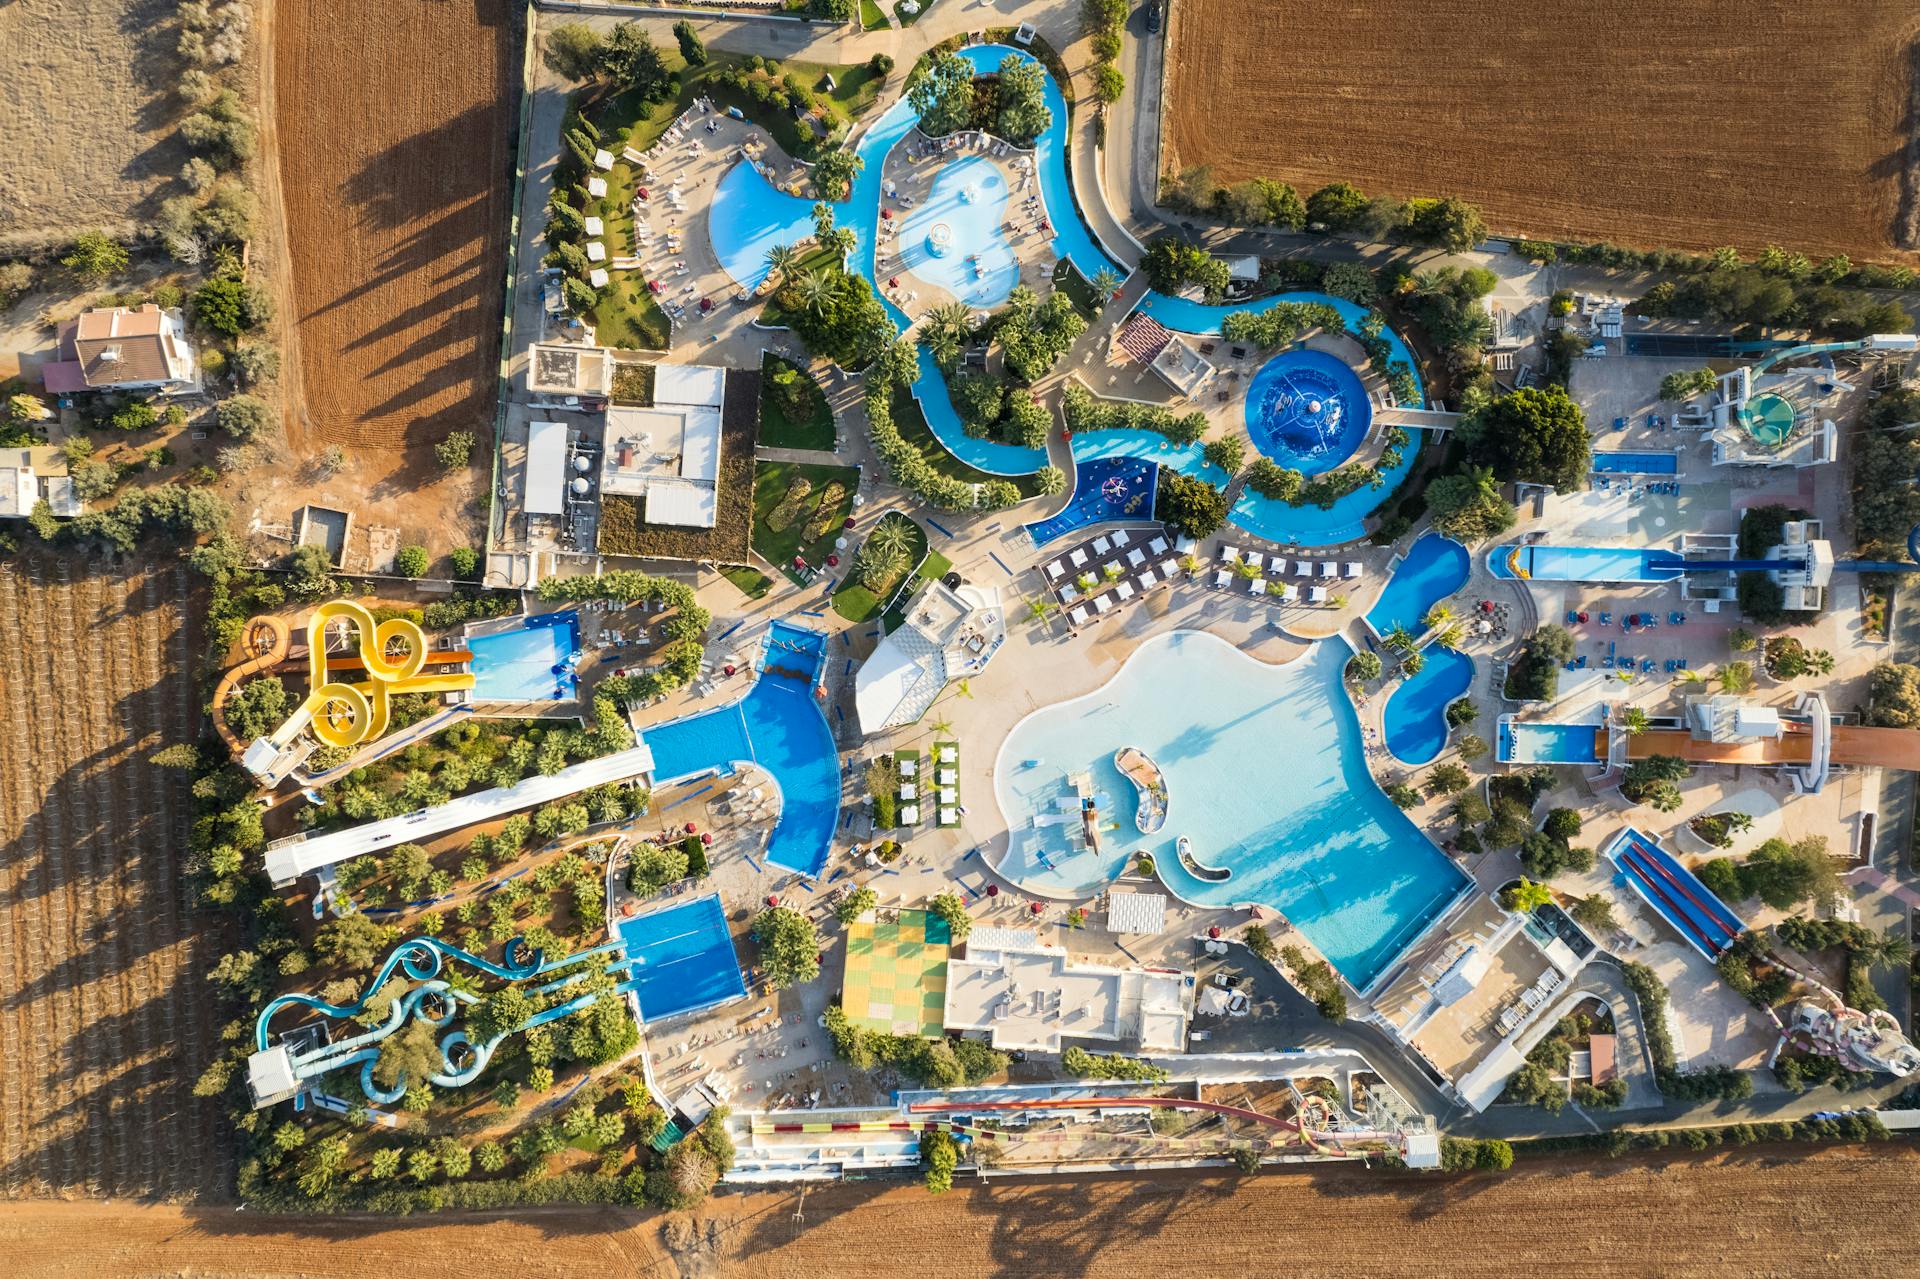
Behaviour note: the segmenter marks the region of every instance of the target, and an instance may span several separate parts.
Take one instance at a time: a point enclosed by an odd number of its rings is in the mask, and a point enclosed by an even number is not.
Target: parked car
[[[1161,32],[1163,18],[1160,0],[1151,0],[1146,6],[1145,25],[1147,33],[1157,35]]]

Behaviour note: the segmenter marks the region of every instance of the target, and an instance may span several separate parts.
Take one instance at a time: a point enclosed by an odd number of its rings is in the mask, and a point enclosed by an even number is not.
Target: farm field
[[[276,118],[304,406],[288,426],[288,444],[296,462],[337,444],[348,453],[348,467],[335,480],[361,517],[399,527],[402,539],[442,549],[478,486],[484,487],[496,394],[513,139],[518,111],[517,12],[506,0],[476,0],[464,5],[394,4],[373,0],[288,0],[275,17]],[[443,481],[430,447],[454,430],[471,430],[482,443],[469,474]],[[296,506],[310,495],[296,490],[284,500]]]
[[[1220,183],[1265,175],[1294,183],[1303,194],[1329,181],[1347,180],[1370,194],[1459,195],[1481,206],[1495,232],[1702,250],[1729,243],[1750,251],[1774,242],[1813,254],[1844,252],[1860,260],[1912,260],[1896,249],[1920,249],[1920,231],[1909,220],[1902,246],[1902,199],[1916,200],[1910,136],[1920,125],[1913,103],[1920,10],[1903,0],[1811,5],[1794,0],[1705,0],[1679,5],[1640,0],[1523,14],[1496,0],[1352,0],[1332,7],[1303,0],[1185,0],[1175,9],[1169,39],[1163,171],[1209,164]]]
[[[0,1073],[0,1196],[72,1194],[226,1199],[233,1177],[220,1103],[191,1097],[191,1084],[216,1050],[219,1019],[203,976],[221,951],[207,917],[192,915],[181,860],[190,818],[187,774],[147,762],[161,746],[194,739],[201,712],[195,677],[197,649],[188,632],[193,580],[184,564],[124,562],[114,567],[48,558],[17,560],[0,571],[0,633],[22,639],[0,676],[9,727],[0,733],[0,1034],[7,1065]]]
[[[173,176],[186,154],[169,136],[180,113],[170,91],[177,68],[170,49],[177,30],[168,22],[177,6],[169,0],[18,0],[0,7],[0,47],[11,51],[6,75],[0,77],[0,122],[7,140],[7,160],[0,168],[0,248],[31,248],[45,242],[63,243],[86,228],[126,234],[151,217],[162,184]]]
[[[1276,1172],[1248,1181],[1174,1173],[1153,1180],[1009,1178],[986,1186],[966,1182],[938,1199],[916,1186],[871,1182],[719,1196],[695,1217],[661,1217],[618,1208],[586,1207],[405,1219],[286,1217],[116,1204],[0,1204],[0,1228],[23,1279],[110,1279],[163,1272],[207,1276],[305,1275],[468,1279],[476,1257],[514,1257],[515,1273],[539,1277],[588,1274],[805,1279],[898,1275],[902,1256],[938,1257],[941,1275],[964,1279],[1185,1273],[1200,1254],[1220,1274],[1264,1272],[1289,1257],[1285,1272],[1322,1276],[1508,1276],[1570,1269],[1592,1276],[1885,1275],[1912,1273],[1905,1209],[1920,1157],[1910,1145],[1822,1151],[1755,1148],[1726,1156],[1677,1156],[1665,1161],[1531,1161],[1504,1177],[1424,1178],[1353,1168]]]

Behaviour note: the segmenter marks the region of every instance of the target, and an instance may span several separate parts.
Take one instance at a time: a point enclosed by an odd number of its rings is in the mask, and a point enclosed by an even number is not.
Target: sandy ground
[[[431,1221],[299,1218],[110,1203],[0,1205],[0,1235],[14,1275],[111,1279],[117,1276],[392,1276],[467,1279],[476,1274],[686,1276],[845,1277],[907,1274],[917,1259],[953,1279],[992,1276],[1223,1274],[1508,1276],[1549,1270],[1593,1276],[1798,1275],[1818,1271],[1870,1276],[1912,1273],[1905,1212],[1920,1155],[1903,1146],[1822,1151],[1770,1150],[1596,1164],[1542,1160],[1504,1177],[1414,1177],[1349,1168],[1270,1173],[1251,1180],[1180,1174],[1158,1179],[1001,1180],[985,1187],[968,1184],[939,1199],[899,1183],[860,1183],[721,1196],[696,1218],[662,1218],[604,1207],[542,1210]]]
[[[1369,193],[1460,196],[1481,205],[1495,230],[1701,250],[1729,242],[1752,251],[1772,241],[1814,252],[1894,261],[1904,147],[1913,128],[1909,77],[1920,12],[1904,0],[1809,5],[1793,0],[1700,0],[1683,6],[1640,0],[1526,12],[1498,0],[1353,0],[1333,6],[1296,0],[1182,0],[1170,30],[1166,169],[1209,163],[1222,182],[1263,175],[1291,181],[1304,193],[1328,181],[1347,180]]]
[[[0,1039],[8,1063],[0,1073],[0,1194],[229,1195],[232,1176],[219,1106],[190,1097],[190,1085],[214,1054],[218,1014],[202,975],[220,952],[207,919],[192,913],[181,862],[189,819],[186,774],[147,763],[154,750],[194,738],[199,717],[195,656],[187,622],[193,582],[178,560],[154,568],[135,560],[110,568],[48,558],[9,564],[0,575],[0,635],[72,639],[21,646],[0,674],[0,698],[10,709],[0,740]]]
[[[149,217],[161,183],[176,171],[186,155],[170,137],[178,107],[170,92],[178,62],[171,54],[173,0],[16,0],[0,7],[0,48],[7,50],[7,67],[0,79],[0,136],[6,137],[6,161],[0,165],[0,247],[30,247],[46,238],[61,243],[89,227],[125,233]]]
[[[485,474],[494,406],[517,78],[515,12],[504,0],[453,6],[376,0],[295,0],[279,7],[273,26],[275,122],[305,410],[289,423],[287,458],[248,499],[256,515],[274,524],[308,499],[344,506],[364,521],[397,527],[402,542],[422,542],[437,553],[475,539],[479,529],[467,509]],[[430,448],[454,430],[471,430],[481,443],[468,474],[443,480]],[[330,480],[300,468],[332,444],[348,450],[349,466]]]

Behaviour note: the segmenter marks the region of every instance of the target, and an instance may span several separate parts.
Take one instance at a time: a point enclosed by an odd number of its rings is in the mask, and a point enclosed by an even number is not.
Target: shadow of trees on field
[[[187,570],[176,562],[152,567],[137,556],[97,560],[39,558],[7,566],[24,606],[8,621],[52,634],[28,635],[15,660],[16,715],[21,726],[7,741],[3,812],[19,817],[0,844],[0,914],[14,959],[12,982],[0,992],[14,1081],[5,1094],[20,1122],[15,1143],[0,1129],[0,1187],[83,1186],[106,1194],[142,1196],[216,1192],[226,1186],[231,1166],[216,1106],[191,1097],[191,1084],[213,1049],[216,1016],[201,971],[223,945],[221,921],[196,914],[183,875],[190,800],[188,774],[148,763],[154,750],[196,736],[202,727],[188,615],[194,605]],[[173,622],[142,637],[127,626],[168,606],[181,610]]]

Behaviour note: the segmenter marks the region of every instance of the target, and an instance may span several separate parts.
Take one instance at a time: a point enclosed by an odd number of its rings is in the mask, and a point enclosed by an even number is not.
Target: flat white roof
[[[674,479],[655,479],[648,482],[645,489],[644,521],[649,524],[710,528],[717,522],[717,491],[713,484]]]
[[[598,785],[625,781],[653,770],[651,748],[642,743],[623,751],[570,766],[552,775],[528,777],[511,786],[472,793],[442,805],[324,835],[276,842],[266,850],[266,869],[277,887],[323,867],[407,842],[420,842],[442,834],[563,798]]]
[[[655,375],[654,402],[656,406],[682,406],[720,408],[723,402],[725,370],[718,367],[691,365],[657,364]]]
[[[1117,933],[1154,935],[1164,931],[1167,899],[1164,895],[1152,893],[1125,892],[1115,890],[1110,892],[1108,902],[1108,930]]]
[[[38,499],[38,487],[35,474],[29,466],[0,468],[0,517],[14,517],[23,518],[30,514]]]
[[[567,429],[565,423],[545,421],[530,423],[526,470],[524,505],[529,514],[556,515],[565,512]]]

